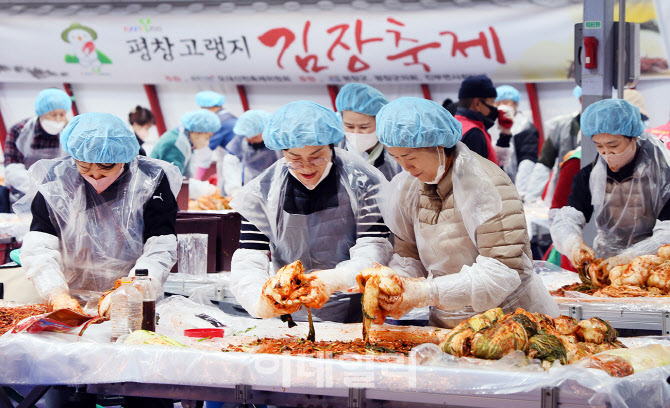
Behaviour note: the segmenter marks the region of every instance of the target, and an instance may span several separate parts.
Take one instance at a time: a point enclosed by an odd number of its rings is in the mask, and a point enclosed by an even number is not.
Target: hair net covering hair
[[[573,88],[573,96],[577,99],[581,98],[582,94],[582,88],[578,85]]]
[[[366,84],[354,83],[350,83],[343,86],[338,93],[335,103],[338,111],[342,111],[347,110],[371,116],[376,116],[380,109],[385,105],[389,103],[388,99],[378,90]]]
[[[305,146],[319,146],[339,143],[344,136],[344,129],[341,121],[333,111],[315,103],[307,101],[296,101],[283,106],[273,114],[263,132],[264,145],[273,150],[280,150],[294,148],[301,148]]]
[[[521,98],[521,95],[517,89],[509,85],[503,85],[496,88],[497,93],[496,102],[504,100],[509,100],[519,103]]]
[[[59,89],[46,89],[41,91],[38,95],[35,101],[35,111],[38,116],[40,116],[56,109],[62,109],[66,111],[70,110],[72,102],[70,96],[65,92]]]
[[[462,137],[462,124],[437,102],[415,97],[401,97],[383,107],[377,115],[377,135],[382,144],[392,147],[409,147],[413,148],[442,146],[447,147],[453,147]]]
[[[645,131],[645,127],[641,119],[640,110],[625,100],[611,99],[607,99],[599,101],[588,106],[584,111],[581,116],[580,124],[582,133],[589,137],[597,134],[604,133],[615,135],[622,135],[632,137],[638,137]]]
[[[206,108],[219,106],[223,106],[225,101],[225,97],[221,94],[213,91],[203,91],[196,94],[196,102],[199,107]]]
[[[266,125],[269,121],[272,115],[268,112],[261,110],[249,110],[240,116],[233,127],[233,132],[237,135],[242,136],[247,138],[262,134],[263,131]]]
[[[63,149],[76,160],[92,163],[127,163],[137,156],[140,148],[136,137],[123,120],[111,114],[105,113],[84,113],[73,118],[60,134],[60,142]]]
[[[187,112],[181,118],[181,123],[186,130],[191,132],[208,133],[213,133],[217,131],[221,128],[221,121],[217,115],[205,109],[199,109],[199,110]]]

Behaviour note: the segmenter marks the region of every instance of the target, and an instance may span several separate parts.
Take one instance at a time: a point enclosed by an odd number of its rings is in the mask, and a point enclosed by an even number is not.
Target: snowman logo
[[[65,54],[65,62],[72,64],[79,64],[83,67],[90,69],[94,74],[100,74],[101,64],[111,64],[112,60],[108,57],[97,48],[94,42],[97,38],[97,33],[91,28],[77,23],[73,23],[61,33],[61,38],[72,46],[73,50],[73,54]]]

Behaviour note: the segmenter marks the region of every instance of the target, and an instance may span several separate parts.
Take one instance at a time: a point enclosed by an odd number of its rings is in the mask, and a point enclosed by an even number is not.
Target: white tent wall
[[[108,112],[127,120],[127,115],[134,106],[138,105],[149,107],[148,99],[142,85],[73,84],[72,89],[80,112]],[[197,108],[194,97],[196,92],[207,89],[223,93],[226,97],[226,108],[236,115],[243,113],[242,105],[236,86],[228,84],[216,84],[211,86],[186,84],[166,84],[157,86],[157,91],[166,125],[168,129],[179,124],[179,119],[183,113]],[[272,112],[284,104],[297,100],[310,100],[330,108],[332,104],[326,87],[322,85],[286,86],[277,85],[273,86],[245,86],[249,104],[251,109],[262,109]],[[52,87],[62,88],[62,84],[55,83],[49,84],[0,83],[0,109],[8,129],[15,123],[34,114],[34,99],[41,89]],[[555,116],[579,110],[579,104],[572,95],[573,84],[569,82],[557,82],[555,83],[538,83],[537,87],[542,117],[545,121]],[[656,126],[666,123],[670,118],[670,101],[667,97],[670,92],[670,80],[666,79],[642,80],[637,87],[645,99],[650,118],[649,125]],[[378,86],[379,90],[392,100],[402,96],[423,97],[420,85],[399,84]],[[439,103],[448,97],[453,100],[457,99],[459,84],[437,84],[430,86],[432,99]],[[521,109],[530,115],[531,111],[525,84],[511,84],[522,93]]]

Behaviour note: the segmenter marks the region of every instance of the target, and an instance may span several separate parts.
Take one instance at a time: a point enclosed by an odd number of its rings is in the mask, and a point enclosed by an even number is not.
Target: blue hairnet
[[[605,99],[594,103],[588,106],[582,113],[580,122],[582,134],[591,137],[596,134],[605,133],[616,135],[622,135],[632,137],[638,137],[645,131],[645,127],[642,121],[639,108],[624,100],[614,99]]]
[[[517,104],[520,102],[521,96],[520,92],[515,88],[509,85],[503,85],[496,88],[497,94],[495,101],[498,102],[504,100],[510,100],[516,102]]]
[[[181,122],[185,129],[190,132],[213,133],[217,131],[221,128],[221,122],[218,116],[210,111],[203,109],[199,109],[199,110],[187,112],[181,118]]]
[[[333,111],[313,102],[305,101],[296,101],[283,106],[273,114],[263,132],[264,143],[269,149],[276,150],[295,148],[301,148],[305,146],[318,146],[339,143],[344,136],[344,129],[341,121]]]
[[[40,116],[56,109],[62,109],[66,111],[70,110],[72,103],[70,96],[65,92],[59,89],[52,88],[43,90],[39,93],[35,101],[35,111],[38,116]]]
[[[265,126],[269,121],[272,115],[268,112],[261,110],[249,110],[240,116],[236,122],[235,126],[233,128],[233,132],[237,135],[248,138],[253,137],[262,133]]]
[[[206,108],[218,106],[223,106],[225,101],[224,95],[218,93],[213,91],[203,91],[196,94],[196,102],[198,106],[202,108]]]
[[[412,148],[441,146],[452,147],[462,138],[462,124],[439,104],[433,101],[415,97],[401,97],[384,106],[377,115],[377,135],[380,142],[386,146],[395,147],[408,147]]]
[[[351,111],[371,116],[376,116],[380,109],[385,105],[389,103],[388,99],[378,90],[368,85],[357,83],[350,83],[345,85],[340,89],[335,102],[337,110],[341,112],[345,110]]]
[[[85,113],[74,117],[63,130],[60,134],[60,142],[63,149],[76,160],[92,163],[127,163],[131,161],[137,156],[140,147],[134,134],[123,120],[111,114],[105,113]]]
[[[577,99],[581,98],[582,94],[582,88],[578,85],[574,87],[573,92],[573,96]]]

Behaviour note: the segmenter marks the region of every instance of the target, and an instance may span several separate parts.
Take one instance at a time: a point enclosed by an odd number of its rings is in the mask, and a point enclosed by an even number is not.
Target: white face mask
[[[360,153],[365,152],[375,146],[378,142],[377,134],[375,130],[374,132],[368,134],[364,134],[352,133],[345,132],[345,136],[349,144],[350,144]]]
[[[204,148],[194,149],[192,155],[191,160],[194,166],[202,168],[209,168],[211,164],[213,152],[209,147],[202,147]]]
[[[443,147],[437,147],[438,151],[438,155],[439,163],[440,163],[437,170],[435,179],[433,181],[427,182],[425,183],[430,184],[438,184],[444,175],[445,174],[446,166],[446,158]]]
[[[613,153],[605,154],[601,154],[601,156],[606,162],[611,170],[615,172],[619,171],[621,168],[631,162],[635,156],[636,150],[636,140],[633,138],[629,144],[623,152],[617,154]]]
[[[325,169],[317,183],[312,186],[309,186],[302,182],[302,180],[295,174],[294,170],[289,169],[289,173],[304,185],[307,189],[312,190],[314,190],[320,183],[329,173],[333,164],[332,161],[327,164]]]
[[[64,121],[55,121],[44,119],[40,119],[40,123],[42,127],[48,134],[55,135],[59,134],[63,130],[67,123]]]

